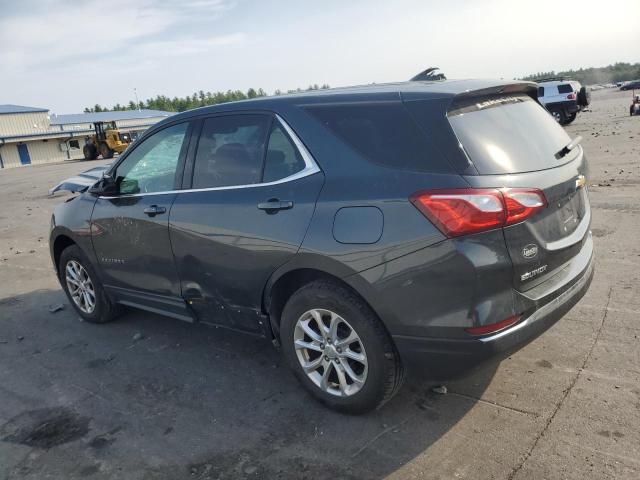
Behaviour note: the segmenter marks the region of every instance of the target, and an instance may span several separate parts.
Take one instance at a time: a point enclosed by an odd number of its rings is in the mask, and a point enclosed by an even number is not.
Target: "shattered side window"
[[[174,185],[176,170],[186,135],[188,123],[184,122],[164,129],[145,139],[117,168],[115,177],[121,194],[150,193],[172,190]]]

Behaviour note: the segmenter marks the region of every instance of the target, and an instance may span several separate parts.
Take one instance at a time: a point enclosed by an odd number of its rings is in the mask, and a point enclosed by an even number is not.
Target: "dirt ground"
[[[499,365],[491,365],[472,377],[448,385],[447,395],[432,394],[428,384],[414,381],[379,412],[357,417],[336,414],[315,403],[299,386],[269,342],[224,331],[195,326],[143,312],[131,312],[115,323],[101,326],[80,322],[55,279],[49,257],[47,240],[51,210],[68,195],[47,196],[47,191],[56,181],[102,162],[62,164],[0,171],[0,471],[0,479],[233,479],[237,478],[392,479],[639,479],[640,471],[640,117],[628,117],[630,93],[606,90],[593,93],[592,111],[581,114],[567,129],[572,136],[582,135],[591,168],[589,181],[596,249],[596,277],[586,297],[547,333]],[[65,304],[64,310],[51,314],[50,305]]]

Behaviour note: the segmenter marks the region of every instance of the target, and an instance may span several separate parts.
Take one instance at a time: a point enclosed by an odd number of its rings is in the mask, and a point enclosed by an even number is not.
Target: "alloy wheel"
[[[313,309],[304,313],[297,321],[294,331],[294,342],[297,358],[303,370],[309,379],[324,392],[335,396],[346,397],[356,394],[364,386],[368,371],[368,363],[364,345],[354,328],[343,318],[334,312],[323,309]]]
[[[95,310],[96,300],[96,296],[94,286],[86,270],[77,260],[69,260],[66,265],[65,270],[65,278],[69,293],[72,299],[76,305],[83,313],[90,314]]]

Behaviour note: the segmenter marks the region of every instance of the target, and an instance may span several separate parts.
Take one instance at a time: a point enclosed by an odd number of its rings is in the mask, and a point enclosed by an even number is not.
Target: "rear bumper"
[[[557,102],[548,103],[544,106],[550,111],[554,110],[559,111],[563,111],[567,114],[571,114],[579,112],[581,109],[580,105],[574,100],[567,101]]]
[[[594,272],[593,256],[590,256],[587,265],[573,280],[571,284],[562,289],[560,294],[537,308],[517,324],[507,329],[487,337],[471,338],[439,338],[400,336],[393,336],[395,343],[405,366],[411,373],[426,376],[432,379],[451,379],[469,373],[489,359],[500,360],[530,342],[549,328],[562,317],[584,296],[590,285]]]

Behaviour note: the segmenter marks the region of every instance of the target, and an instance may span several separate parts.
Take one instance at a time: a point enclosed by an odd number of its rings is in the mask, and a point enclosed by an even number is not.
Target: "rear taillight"
[[[574,93],[572,93],[567,95],[567,99],[571,100],[575,100],[576,98],[576,94]]]
[[[455,237],[502,227],[523,221],[548,205],[542,191],[535,189],[514,189],[461,189],[424,191],[418,192],[410,197],[410,201],[440,230],[448,237]]]
[[[540,190],[534,189],[503,189],[501,192],[505,201],[506,214],[505,225],[511,225],[525,220],[540,210],[546,208],[547,204],[545,196]]]

